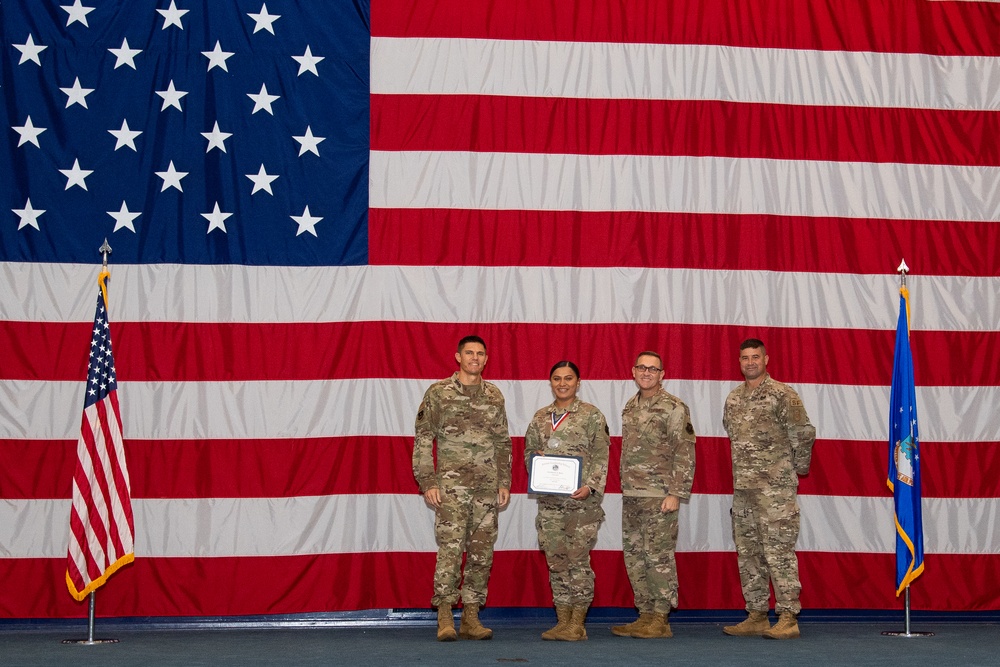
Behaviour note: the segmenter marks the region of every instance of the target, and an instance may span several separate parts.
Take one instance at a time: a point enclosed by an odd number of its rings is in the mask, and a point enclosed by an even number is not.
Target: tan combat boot
[[[572,608],[567,606],[556,605],[557,624],[553,628],[540,634],[543,640],[558,640],[568,624],[569,624],[572,617]]]
[[[637,620],[627,624],[618,626],[614,626],[610,629],[615,636],[630,637],[636,636],[633,633],[648,625],[652,621],[653,615],[651,612],[640,612],[640,616]]]
[[[484,627],[481,623],[478,617],[479,609],[479,605],[471,604],[464,606],[460,621],[459,636],[464,639],[479,640],[487,640],[492,639],[493,634],[492,630]]]
[[[438,607],[438,618],[437,641],[455,641],[458,637],[454,625],[454,619],[450,605],[442,605]]]
[[[800,632],[797,621],[796,615],[791,612],[786,611],[781,613],[777,623],[771,628],[760,635],[769,639],[791,639],[800,637]]]
[[[583,607],[576,607],[572,608],[570,621],[557,638],[564,641],[577,641],[588,639],[585,627],[585,621],[589,606]]]
[[[724,626],[723,631],[726,635],[736,636],[761,636],[766,632],[770,630],[770,624],[768,620],[768,613],[765,611],[750,611],[748,615],[747,619],[734,626]]]
[[[575,607],[570,609],[570,616],[569,620],[562,630],[557,633],[552,633],[552,639],[560,641],[575,641],[586,640],[587,636],[584,623],[588,607]]]
[[[652,613],[650,622],[646,625],[633,632],[631,636],[637,638],[669,638],[673,636],[666,614],[660,613]]]

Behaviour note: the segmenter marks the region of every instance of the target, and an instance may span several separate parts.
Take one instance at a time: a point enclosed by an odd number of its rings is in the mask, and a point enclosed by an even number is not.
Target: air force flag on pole
[[[896,336],[890,403],[889,426],[889,460],[887,485],[893,491],[896,529],[896,572],[897,596],[924,571],[921,505],[921,485],[918,428],[913,364],[909,338],[909,314],[908,291],[905,286],[900,289],[900,304]]]

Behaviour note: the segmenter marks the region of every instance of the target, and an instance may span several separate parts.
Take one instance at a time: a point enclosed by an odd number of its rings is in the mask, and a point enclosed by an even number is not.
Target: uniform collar
[[[576,397],[573,402],[564,412],[576,412],[580,409],[581,400],[579,397]],[[563,412],[563,410],[556,406],[554,401],[547,409],[549,413],[556,414]]]
[[[635,402],[637,406],[643,405],[643,404],[651,406],[663,398],[667,393],[661,384],[658,388],[657,392],[647,399],[642,396],[641,391],[636,393],[635,398]]]
[[[768,385],[771,381],[771,377],[768,372],[764,372],[762,381],[755,388],[751,388],[745,379],[743,385],[744,389],[744,393],[751,393]]]
[[[463,385],[459,380],[459,372],[455,371],[450,379],[452,386],[459,391],[462,391],[466,385]],[[473,385],[467,385],[469,386],[481,388],[485,386],[485,381],[480,376],[480,383]]]

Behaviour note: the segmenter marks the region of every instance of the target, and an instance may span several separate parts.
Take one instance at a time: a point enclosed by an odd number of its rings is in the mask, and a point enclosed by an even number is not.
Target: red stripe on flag
[[[749,337],[757,337],[782,354],[774,356],[768,370],[785,382],[883,386],[891,375],[893,330],[768,327],[661,323],[585,324],[386,322],[275,323],[271,324],[189,323],[122,323],[114,327],[120,381],[220,381],[357,379],[372,377],[371,361],[389,349],[407,361],[403,370],[410,378],[443,378],[455,370],[452,354],[455,342],[472,331],[484,337],[490,346],[489,379],[543,380],[556,357],[574,359],[587,379],[629,379],[632,356],[639,348],[665,351],[667,379],[740,381],[737,357],[738,344]],[[912,335],[918,386],[996,386],[1000,366],[1000,331],[916,331]],[[50,346],[49,341],[72,337],[68,330],[86,330],[86,324],[0,322],[0,345],[11,341],[31,354],[7,358],[2,379],[72,381],[85,371],[73,351]],[[830,364],[831,351],[849,355],[851,363]]]
[[[112,443],[107,452],[112,466],[113,479],[116,504],[115,509],[126,522],[126,526],[116,526],[116,537],[120,542],[122,536],[128,537],[127,544],[120,546],[116,557],[120,557],[133,549],[134,521],[131,504],[130,489],[130,481],[128,477],[126,461],[118,455],[124,456],[124,445],[117,391],[112,391],[106,399],[111,404],[113,421],[109,423],[109,427],[113,432],[113,437],[108,441]]]
[[[88,582],[94,578],[94,574],[89,568],[91,563],[95,561],[94,557],[90,550],[86,529],[76,507],[72,506],[70,514],[70,537],[69,556],[66,560],[66,567],[67,576],[71,580],[76,591],[83,591],[86,587]]]
[[[370,263],[389,265],[463,265],[467,260],[467,245],[452,243],[457,234],[475,229],[477,263],[484,266],[567,266],[676,268],[734,271],[777,271],[835,273],[885,274],[904,257],[924,275],[947,276],[1000,276],[1000,230],[998,225],[980,222],[902,220],[681,213],[548,211],[439,209],[370,209]]]
[[[660,0],[633,0],[588,3],[584,11],[576,0],[552,0],[540,3],[529,0],[513,0],[491,3],[444,0],[414,3],[409,0],[384,0],[373,4],[371,15],[373,37],[459,37],[493,39],[698,44],[788,49],[865,51],[962,55],[1000,55],[1000,6],[982,3],[910,0],[687,0],[665,3]]]
[[[412,437],[354,436],[350,437],[267,440],[131,440],[127,443],[134,498],[241,498],[315,496],[339,494],[417,494],[411,470]],[[815,446],[810,474],[800,479],[800,494],[885,497],[885,444],[881,441],[848,441],[819,439]],[[924,497],[967,498],[1000,497],[1000,442],[947,443],[923,441],[920,454],[926,467],[935,473],[924,478]],[[0,470],[0,485],[7,499],[70,498],[69,479],[74,461],[72,442],[0,440],[0,457],[13,463]],[[693,492],[701,494],[732,494],[732,480],[729,444],[726,438],[701,436],[697,440],[697,462]],[[526,493],[526,474],[522,462],[523,437],[515,437],[512,491]],[[620,493],[618,469],[621,439],[613,436],[607,492]]]
[[[107,562],[103,564],[102,570],[114,563],[118,558],[125,553],[120,534],[121,527],[117,525],[115,508],[120,499],[116,484],[120,479],[120,471],[116,471],[117,463],[113,449],[115,440],[112,433],[107,410],[108,405],[107,399],[96,402],[95,406],[101,433],[102,451],[93,453],[97,457],[95,461],[95,476],[98,481],[107,520],[107,527],[106,556]]]
[[[80,493],[79,498],[74,497],[74,506],[79,514],[82,533],[74,535],[86,560],[87,577],[90,581],[99,578],[107,564],[106,546],[108,542],[107,528],[103,520],[103,515],[97,504],[97,495],[100,491],[95,473],[95,434],[92,430],[88,418],[89,416],[85,410],[81,432],[82,451],[78,446],[78,463],[74,477],[76,487]],[[97,546],[101,549],[100,553],[93,551]]]
[[[142,558],[126,568],[102,589],[101,614],[108,616],[199,616],[277,614],[387,608],[429,608],[435,554],[399,552],[232,558]],[[892,585],[894,554],[798,552],[803,604],[805,608],[900,609]],[[945,555],[928,553],[922,585],[912,588],[912,606],[921,610],[980,611],[1000,608],[1000,590],[995,584],[995,573],[1000,570],[1000,554]],[[55,559],[11,559],[5,562],[7,595],[0,597],[0,615],[10,618],[85,616],[84,605],[69,598],[59,584],[64,563]],[[735,552],[678,553],[677,560],[681,609],[743,609]],[[487,606],[550,607],[551,600],[542,552],[499,552],[495,555]],[[632,596],[620,552],[596,551],[591,554],[596,575],[594,606],[632,607]],[[245,586],[220,586],[217,582],[253,582]]]
[[[104,562],[98,564],[102,572],[116,561],[121,552],[121,543],[116,524],[113,506],[113,495],[117,495],[112,488],[113,474],[109,469],[110,463],[108,449],[113,446],[108,427],[107,406],[104,399],[94,404],[91,409],[96,412],[98,430],[94,432],[94,441],[90,453],[91,480],[97,484],[91,486],[93,504],[98,508],[98,515],[104,535],[100,538],[104,553]],[[93,523],[96,516],[92,514],[89,520]]]
[[[371,95],[371,149],[382,151],[462,151],[610,155],[659,155],[995,166],[1000,165],[1000,146],[990,138],[1000,136],[1000,113],[980,111],[758,104],[720,101],[556,98],[458,95],[375,95]],[[632,132],[609,131],[609,128],[642,128]]]

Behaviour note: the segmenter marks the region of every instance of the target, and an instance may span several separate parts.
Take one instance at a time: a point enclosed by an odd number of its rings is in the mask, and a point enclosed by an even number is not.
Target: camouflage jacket
[[[816,430],[810,422],[803,404],[797,393],[787,385],[772,379],[769,374],[765,374],[763,381],[753,389],[745,382],[733,389],[728,396],[724,408],[723,423],[731,442],[734,484],[735,489],[764,489],[770,487],[796,487],[798,483],[797,475],[808,474]]]
[[[582,457],[582,486],[590,486],[596,493],[591,496],[599,503],[605,489],[609,456],[610,437],[605,417],[596,407],[577,398],[567,410],[565,419],[559,423],[554,433],[552,426],[552,415],[559,415],[563,413],[554,403],[537,411],[528,426],[525,437],[525,466],[529,465],[531,456],[535,454]]]
[[[638,393],[627,402],[622,413],[623,436],[620,472],[623,496],[664,497],[669,494],[681,498],[690,498],[695,468],[695,435],[688,408],[680,399],[672,395],[662,388],[647,401]]]
[[[434,383],[426,392],[420,405],[415,424],[415,440],[412,458],[413,472],[422,492],[435,488],[456,488],[460,487],[495,491],[499,488],[511,488],[511,455],[512,447],[503,395],[495,385],[483,380],[471,397],[466,395],[456,372],[450,378]],[[435,470],[434,444],[436,440],[437,446],[437,465]]]

